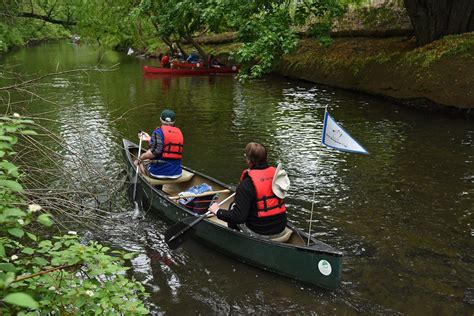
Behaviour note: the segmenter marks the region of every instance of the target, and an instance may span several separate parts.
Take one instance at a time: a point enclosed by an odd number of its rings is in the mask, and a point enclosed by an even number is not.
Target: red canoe
[[[204,66],[205,65],[201,62],[195,63],[182,62],[176,61],[171,61],[170,64],[171,64],[171,68],[203,68]]]
[[[180,68],[182,69],[174,68],[166,68],[147,66],[142,66],[145,73],[161,74],[174,75],[196,75],[213,74],[234,73],[238,73],[238,66],[230,66],[232,67],[227,66],[218,68],[210,67],[212,68]]]

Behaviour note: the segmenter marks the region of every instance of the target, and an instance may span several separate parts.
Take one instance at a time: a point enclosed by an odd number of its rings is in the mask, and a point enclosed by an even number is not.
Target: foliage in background
[[[334,27],[334,20],[344,14],[348,7],[366,6],[361,11],[362,24],[368,27],[392,27],[399,21],[405,22],[401,18],[407,11],[418,43],[427,44],[448,34],[473,31],[474,24],[469,22],[471,11],[474,7],[472,0],[445,1],[427,0],[404,0],[403,3],[407,10],[401,8],[402,0],[387,0],[376,5],[370,0],[265,0],[247,1],[225,0],[183,0],[179,1],[163,0],[116,0],[112,5],[105,1],[59,0],[14,1],[0,3],[0,14],[7,17],[13,24],[2,22],[5,30],[1,31],[5,37],[25,16],[65,26],[71,31],[108,46],[124,48],[133,47],[143,51],[156,50],[164,51],[157,42],[164,42],[171,51],[173,41],[182,48],[184,44],[192,45],[200,54],[206,64],[208,52],[195,40],[199,35],[226,32],[236,32],[241,43],[234,55],[237,62],[241,64],[241,77],[257,77],[271,70],[275,62],[284,54],[291,53],[298,43],[301,30],[317,39],[326,47],[332,42],[329,33]],[[12,32],[13,38],[9,38],[8,42],[21,43]],[[440,21],[435,23],[429,21]]]
[[[324,44],[329,43],[329,31],[334,18],[343,14],[346,6],[343,2],[335,0],[276,1],[262,1],[242,2],[230,0],[217,0],[212,6],[208,6],[204,11],[206,18],[207,24],[212,25],[212,21],[220,21],[221,26],[225,24],[226,30],[233,30],[238,32],[238,40],[244,44],[235,52],[234,58],[250,71],[241,73],[241,77],[258,77],[270,71],[277,60],[284,54],[291,53],[299,42],[298,32],[303,27],[309,29],[312,36],[318,39]]]
[[[328,34],[333,18],[342,14],[348,1],[324,0],[284,1],[280,0],[266,1],[260,0],[251,2],[230,0],[188,0],[178,1],[162,0],[158,1],[144,0],[139,1],[125,0],[115,1],[113,7],[105,2],[95,2],[75,0],[70,1],[60,0],[45,0],[41,1],[18,1],[14,11],[18,16],[32,11],[36,18],[60,24],[72,31],[96,40],[100,43],[115,47],[120,46],[148,47],[158,40],[164,41],[171,49],[172,42],[192,44],[206,63],[207,52],[195,41],[195,37],[205,33],[211,34],[226,31],[236,31],[239,35],[238,39],[244,43],[235,55],[236,60],[249,68],[249,76],[256,77],[268,72],[278,57],[292,51],[298,42],[297,27],[303,25],[309,26],[312,34],[324,43],[328,43]],[[2,10],[7,10],[3,4]]]
[[[33,41],[51,40],[64,38],[69,36],[70,32],[66,29],[60,26],[33,19],[16,19],[2,18],[0,21],[0,53],[8,52],[11,48],[23,46]]]
[[[124,260],[131,259],[133,255],[119,251],[112,251],[96,242],[82,243],[75,232],[70,232],[66,235],[46,238],[40,237],[51,233],[50,229],[45,232],[45,227],[55,228],[55,224],[49,215],[38,204],[28,204],[24,195],[24,190],[20,183],[22,176],[17,167],[11,161],[15,154],[13,146],[18,142],[18,136],[29,137],[37,133],[27,127],[34,122],[16,117],[1,117],[0,125],[0,208],[0,315],[38,315],[37,310],[42,314],[79,314],[85,311],[89,313],[113,315],[136,315],[149,313],[141,300],[147,296],[142,285],[126,277],[127,268],[123,266]]]
[[[349,5],[347,12],[341,17],[337,18],[333,30],[337,31],[344,30],[358,30],[362,29],[369,30],[383,30],[406,29],[411,29],[411,24],[408,15],[402,1],[396,0],[388,0],[376,5],[370,4],[370,1],[363,1]]]

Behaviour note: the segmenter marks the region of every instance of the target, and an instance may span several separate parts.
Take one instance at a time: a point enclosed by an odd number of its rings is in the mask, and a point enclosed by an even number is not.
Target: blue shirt
[[[195,54],[196,53],[191,53],[186,60],[186,62],[191,63],[197,63],[199,60],[199,55]]]

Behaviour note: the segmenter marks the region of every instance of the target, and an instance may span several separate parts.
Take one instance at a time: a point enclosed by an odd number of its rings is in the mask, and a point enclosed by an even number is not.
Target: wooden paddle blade
[[[182,233],[177,235],[172,236],[166,243],[171,250],[174,250],[178,248],[194,234],[196,230],[193,226]]]
[[[195,233],[195,229],[192,228],[203,220],[207,215],[207,213],[196,217],[189,217],[182,220],[178,222],[169,228],[165,233],[165,241],[172,250],[176,249],[190,237]]]
[[[179,233],[183,230],[187,228],[192,221],[193,219],[194,221],[195,217],[188,217],[183,220],[176,223],[167,229],[164,235],[165,237],[165,242],[168,242],[171,238]]]

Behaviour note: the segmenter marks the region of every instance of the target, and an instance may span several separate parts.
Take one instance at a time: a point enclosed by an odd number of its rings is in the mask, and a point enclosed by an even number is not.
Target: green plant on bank
[[[15,117],[0,117],[0,214],[0,315],[48,315],[52,314],[69,315],[79,314],[136,315],[149,313],[142,300],[147,295],[141,284],[126,277],[127,268],[123,266],[124,261],[132,258],[133,254],[120,251],[112,251],[96,242],[82,243],[75,232],[70,232],[66,235],[47,238],[40,237],[50,233],[47,229],[54,228],[54,223],[50,215],[44,212],[40,205],[27,203],[23,195],[24,191],[20,183],[21,175],[17,167],[10,160],[15,156],[14,147],[18,140],[18,136],[30,137],[36,133],[27,126],[33,122]]]
[[[29,41],[33,40],[37,41],[58,39],[67,37],[71,34],[69,31],[58,25],[54,25],[35,20],[26,20],[21,23],[13,23],[13,21],[6,19],[2,19],[0,22],[0,53],[8,52],[12,48],[26,45]]]
[[[457,35],[450,35],[426,45],[413,50],[405,54],[401,62],[411,65],[417,65],[425,68],[444,57],[469,55],[474,56],[474,32]]]
[[[405,10],[402,4],[394,2],[386,2],[378,6],[373,6],[363,7],[356,11],[357,19],[361,20],[365,28],[369,29],[388,28],[392,28],[394,29],[409,26],[409,20],[408,15]]]

